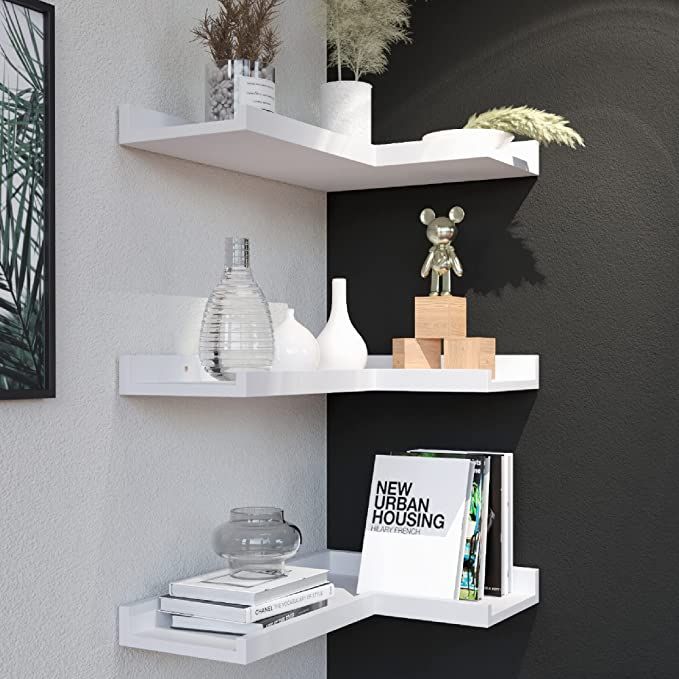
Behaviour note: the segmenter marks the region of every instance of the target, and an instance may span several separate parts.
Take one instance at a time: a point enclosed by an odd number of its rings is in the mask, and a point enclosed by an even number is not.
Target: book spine
[[[229,623],[225,621],[216,620],[208,618],[198,618],[194,616],[186,616],[175,614],[171,615],[171,627],[174,629],[180,629],[193,631],[219,633],[230,636],[241,637],[251,633],[261,631],[263,625],[255,624],[251,624]],[[231,625],[231,629],[225,629],[226,625]]]
[[[483,575],[482,571],[483,547],[483,537],[487,531],[484,522],[484,512],[487,508],[487,487],[489,460],[486,456],[468,456],[474,467],[472,491],[469,500],[469,509],[467,523],[467,538],[464,544],[462,576],[460,586],[459,600],[478,601],[482,596],[483,592],[482,585]]]
[[[325,600],[316,602],[312,604],[283,613],[261,621],[257,624],[261,624],[263,628],[268,628],[317,610],[327,606],[329,601]]]
[[[219,620],[197,618],[190,616],[172,615],[171,622],[171,627],[175,629],[182,629],[194,631],[216,633],[233,637],[242,637],[254,632],[283,623],[322,608],[328,605],[328,601],[324,600],[295,609],[252,624],[231,624],[230,628],[225,629],[225,625],[229,624]]]
[[[218,603],[199,601],[179,600],[179,603],[172,598],[161,597],[160,602],[160,612],[173,615],[216,620],[229,623],[242,624],[247,624],[246,615],[247,609],[234,607]]]
[[[463,521],[463,527],[461,531],[461,538],[458,555],[458,561],[456,565],[455,577],[454,596],[456,600],[460,598],[462,577],[464,570],[464,560],[466,540],[466,532],[467,518],[469,514],[471,496],[473,488],[474,470],[474,466],[472,463],[469,468],[467,488],[463,516],[465,517]]]
[[[513,455],[508,456],[509,481],[508,486],[509,490],[508,494],[507,513],[507,532],[508,538],[507,561],[507,594],[510,594],[513,590],[514,543],[514,476]]]
[[[490,485],[492,477],[491,464],[491,456],[486,456],[484,463],[483,494],[483,508],[480,537],[481,536],[479,556],[479,576],[478,599],[483,599],[485,591],[485,581],[487,566],[487,557],[486,559],[488,540],[488,522],[490,499]]]
[[[506,592],[506,574],[504,570],[506,559],[504,553],[503,538],[506,528],[506,515],[503,505],[503,490],[506,483],[506,461],[504,455],[493,455],[491,459],[489,514],[485,564],[486,563],[484,594],[488,596],[503,596]]]
[[[256,622],[283,613],[326,600],[334,594],[334,585],[331,583],[277,599],[258,606],[254,606],[246,610],[246,622]]]

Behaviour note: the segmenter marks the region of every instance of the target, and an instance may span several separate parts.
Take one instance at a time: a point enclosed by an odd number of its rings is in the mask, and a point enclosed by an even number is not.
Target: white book
[[[489,495],[491,475],[490,463],[490,459],[486,457],[483,482],[482,516],[481,525],[482,526],[479,559],[480,564],[479,577],[478,599],[481,600],[484,596],[486,569],[486,562],[487,540],[488,531],[487,531],[489,511]]]
[[[468,504],[473,474],[473,462],[467,459],[441,458],[428,458],[378,455],[375,459],[358,584],[358,592],[378,591],[413,596],[455,600],[459,597],[460,582]]]
[[[275,579],[250,579],[234,578],[229,569],[214,572],[171,583],[169,587],[170,595],[176,597],[233,604],[253,605],[265,603],[284,596],[312,588],[327,582],[327,570],[302,567],[287,567],[284,573]]]
[[[258,623],[248,624],[241,624],[188,616],[172,615],[171,622],[171,628],[212,632],[237,636],[241,636],[280,624],[327,606],[327,600],[310,604],[294,610],[279,614]]]
[[[514,480],[513,457],[513,453],[506,453],[503,458],[503,500],[505,510],[502,519],[502,529],[503,539],[502,544],[506,578],[506,592],[510,594],[513,590],[514,544]],[[508,480],[505,485],[504,479]]]
[[[180,598],[172,596],[165,596],[160,598],[160,611],[164,613],[216,620],[239,624],[254,623],[272,616],[294,610],[329,599],[334,593],[334,586],[331,582],[322,585],[253,606],[237,605]]]
[[[239,637],[256,632],[262,631],[263,625],[254,623],[248,624],[243,624],[218,620],[199,618],[200,617],[177,615],[173,614],[170,620],[170,624],[173,629],[195,630],[199,631],[214,632],[231,635],[235,637]]]

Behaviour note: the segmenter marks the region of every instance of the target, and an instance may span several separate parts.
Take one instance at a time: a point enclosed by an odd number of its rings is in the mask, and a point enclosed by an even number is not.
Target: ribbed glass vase
[[[273,327],[269,307],[260,288],[254,279],[249,263],[249,241],[245,238],[227,238],[226,243],[226,264],[222,279],[210,296],[206,305],[200,336],[200,359],[205,370],[213,377],[227,382],[235,379],[234,370],[271,369],[274,353]]]

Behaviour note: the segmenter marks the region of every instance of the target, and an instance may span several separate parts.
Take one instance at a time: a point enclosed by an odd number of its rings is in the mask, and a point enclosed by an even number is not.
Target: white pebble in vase
[[[294,318],[294,309],[288,309],[286,320],[274,329],[274,358],[272,366],[272,371],[298,371],[315,370],[319,367],[320,351],[318,343],[311,332]]]
[[[347,308],[346,285],[346,279],[332,279],[332,303],[330,316],[327,325],[318,337],[321,355],[320,370],[359,370],[365,368],[367,363],[368,353],[366,344],[351,322]]]

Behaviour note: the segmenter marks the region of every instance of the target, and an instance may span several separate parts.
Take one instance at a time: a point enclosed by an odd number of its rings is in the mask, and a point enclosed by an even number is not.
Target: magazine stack
[[[334,593],[334,585],[328,581],[328,570],[288,566],[278,577],[265,579],[255,573],[246,574],[225,570],[210,573],[171,583],[169,587],[169,594],[160,598],[160,611],[169,616],[172,628],[237,636],[242,636],[310,613],[326,606]]]

